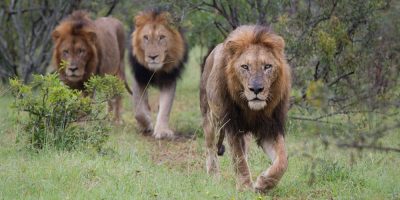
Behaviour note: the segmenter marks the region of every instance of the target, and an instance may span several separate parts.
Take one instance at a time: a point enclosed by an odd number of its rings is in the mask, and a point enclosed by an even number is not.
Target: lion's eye
[[[165,35],[160,35],[159,39],[161,40],[165,39]]]
[[[273,67],[272,66],[271,64],[265,64],[263,67],[264,72],[265,71]]]
[[[84,54],[85,52],[85,50],[83,49],[78,49],[78,53],[80,54]]]
[[[69,52],[68,50],[63,50],[63,55],[66,56],[70,53]]]
[[[246,70],[249,70],[249,66],[244,64],[245,65],[241,65],[241,69],[242,68]]]
[[[148,36],[146,35],[144,35],[144,39],[147,40],[148,40]]]

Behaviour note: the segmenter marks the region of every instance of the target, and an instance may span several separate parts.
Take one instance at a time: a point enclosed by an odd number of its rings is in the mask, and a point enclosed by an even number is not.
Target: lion
[[[239,27],[229,34],[225,41],[215,47],[205,60],[202,71],[200,89],[200,105],[202,114],[207,153],[206,162],[206,168],[209,175],[219,175],[219,168],[217,155],[222,155],[224,150],[222,143],[226,134],[233,159],[233,163],[237,179],[237,189],[249,188],[258,192],[264,192],[276,186],[286,170],[288,164],[284,141],[284,127],[289,101],[289,95],[291,87],[291,71],[285,58],[284,49],[284,40],[279,36],[271,32],[265,27],[257,25],[245,25]],[[247,161],[248,141],[250,133],[255,137],[258,144],[273,161],[271,166],[259,176],[253,184]]]
[[[117,19],[110,17],[103,17],[93,21],[85,11],[75,11],[61,22],[52,33],[52,37],[54,45],[53,54],[54,65],[60,75],[61,80],[72,89],[84,90],[84,84],[92,75],[104,75],[106,74],[113,75],[124,81],[128,91],[130,90],[126,83],[124,68],[124,47],[125,35],[122,23]],[[120,116],[121,110],[122,97],[118,96],[109,102],[109,112],[114,111],[114,119],[116,123],[122,123]],[[62,62],[66,63],[65,67]]]
[[[134,30],[131,36],[132,42],[131,46],[130,59],[134,78],[133,89],[134,93],[133,98],[136,122],[137,120],[139,131],[146,134],[152,133],[153,136],[158,139],[174,137],[174,133],[169,127],[169,117],[175,95],[177,80],[180,76],[184,68],[188,55],[187,46],[182,33],[178,28],[174,26],[169,13],[165,11],[152,10],[150,11],[144,11],[135,16],[135,25]],[[148,95],[147,90],[149,84],[160,89],[159,110],[154,128],[152,124],[150,108],[148,101]]]

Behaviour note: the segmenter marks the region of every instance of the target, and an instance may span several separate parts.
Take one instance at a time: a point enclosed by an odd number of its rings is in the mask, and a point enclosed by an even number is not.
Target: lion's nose
[[[76,66],[70,66],[68,69],[72,72],[76,71],[77,69],[78,71],[78,67]]]
[[[264,87],[258,86],[254,86],[256,87],[249,87],[249,90],[253,92],[257,95],[258,94],[264,90]]]
[[[157,55],[153,56],[147,56],[151,59],[154,60],[159,56]]]

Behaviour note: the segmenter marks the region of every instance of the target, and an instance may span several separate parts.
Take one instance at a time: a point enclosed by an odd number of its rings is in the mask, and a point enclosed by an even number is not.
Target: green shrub
[[[71,89],[60,81],[58,74],[51,74],[47,75],[35,75],[31,84],[23,84],[21,80],[14,79],[10,80],[11,89],[15,99],[13,106],[19,113],[18,121],[24,128],[17,141],[22,141],[26,142],[29,148],[35,149],[52,148],[70,150],[82,147],[94,148],[100,150],[103,143],[107,140],[110,127],[110,120],[105,108],[107,101],[118,95],[121,95],[124,90],[124,85],[120,80],[113,76],[98,77],[94,75],[85,85],[85,95],[80,91]]]

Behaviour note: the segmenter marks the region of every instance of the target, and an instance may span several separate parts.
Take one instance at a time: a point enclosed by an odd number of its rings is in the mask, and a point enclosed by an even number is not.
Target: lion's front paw
[[[256,183],[253,185],[253,188],[254,192],[259,193],[265,193],[266,191],[267,190]]]
[[[139,133],[140,133],[144,135],[151,135],[153,133],[153,129],[151,123],[147,123],[147,125],[144,125],[140,123],[138,123],[138,128],[137,126]]]
[[[156,129],[153,134],[153,136],[157,139],[172,139],[174,136],[174,132],[172,130],[168,129]]]
[[[153,129],[150,127],[139,127],[139,132],[144,135],[151,135],[153,133]]]
[[[254,191],[260,193],[264,193],[273,188],[277,183],[273,178],[269,178],[265,176],[261,175],[256,179],[258,180],[254,183],[253,188]]]
[[[149,135],[153,133],[153,125],[151,121],[151,119],[149,115],[140,113],[136,113],[135,116],[135,117],[137,121],[137,128],[139,132],[145,135]]]
[[[138,124],[138,128],[137,126],[139,133],[140,133],[144,135],[151,135],[153,132],[153,125],[150,123],[143,124],[139,122]]]

